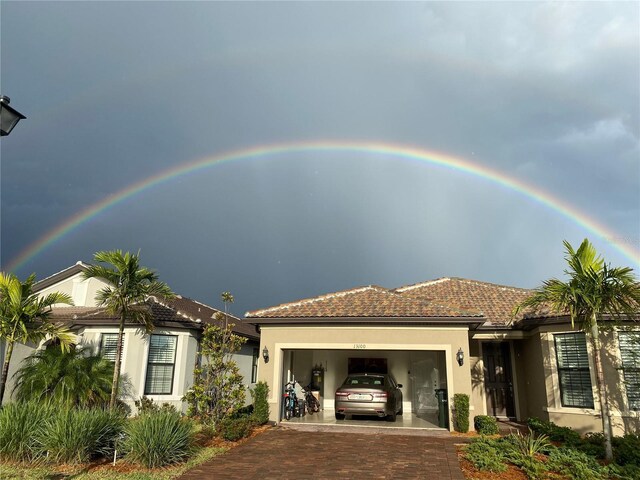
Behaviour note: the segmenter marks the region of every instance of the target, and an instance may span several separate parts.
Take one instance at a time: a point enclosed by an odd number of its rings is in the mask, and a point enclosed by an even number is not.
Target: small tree
[[[111,284],[97,292],[96,299],[99,306],[104,306],[108,312],[119,317],[119,324],[110,400],[110,408],[115,408],[118,393],[125,322],[132,321],[141,324],[149,334],[154,329],[153,316],[150,310],[144,302],[151,296],[157,296],[168,300],[176,296],[166,284],[158,280],[156,273],[139,265],[139,254],[124,253],[120,250],[97,252],[94,256],[95,260],[106,265],[92,265],[83,273],[84,279],[95,278],[102,278]]]
[[[554,278],[547,280],[515,309],[515,313],[522,309],[550,309],[557,314],[569,314],[573,326],[577,323],[590,339],[593,345],[594,361],[596,372],[596,386],[600,404],[606,456],[608,460],[612,460],[612,434],[609,416],[608,394],[604,377],[601,355],[600,328],[606,315],[613,319],[636,320],[640,309],[640,284],[633,273],[633,269],[628,267],[612,267],[600,257],[588,239],[584,239],[576,251],[566,240],[564,244],[566,253],[565,257],[568,267],[565,271],[568,281],[562,281]]]
[[[243,379],[238,367],[232,356],[240,350],[246,339],[233,333],[233,323],[229,323],[227,313],[216,312],[214,316],[216,323],[205,326],[200,343],[200,365],[194,369],[194,385],[183,399],[189,403],[189,415],[201,415],[206,420],[216,424],[231,412],[243,406],[245,398]],[[221,295],[225,306],[233,301],[233,297],[227,291]]]
[[[14,392],[16,400],[20,401],[53,402],[58,405],[63,405],[69,407],[103,407],[108,405],[111,391],[111,379],[113,372],[113,363],[99,355],[92,355],[89,348],[79,346],[66,352],[61,351],[57,346],[51,345],[45,349],[36,352],[25,359],[22,366],[15,375],[16,381]]]

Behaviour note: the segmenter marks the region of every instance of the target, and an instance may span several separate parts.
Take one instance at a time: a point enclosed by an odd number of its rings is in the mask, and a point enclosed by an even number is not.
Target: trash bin
[[[435,389],[435,396],[437,397],[438,407],[438,423],[439,427],[444,428],[449,428],[449,420],[448,407],[447,390],[445,389]]]

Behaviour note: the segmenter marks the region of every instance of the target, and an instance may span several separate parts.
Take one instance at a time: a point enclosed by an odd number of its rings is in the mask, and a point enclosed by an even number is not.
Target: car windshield
[[[353,386],[358,385],[379,386],[383,385],[384,381],[382,376],[357,375],[353,376],[348,376],[343,385]]]

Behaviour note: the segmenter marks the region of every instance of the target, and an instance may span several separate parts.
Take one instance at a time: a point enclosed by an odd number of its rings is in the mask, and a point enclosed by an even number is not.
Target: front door
[[[515,417],[514,401],[509,342],[492,343],[482,343],[484,367],[484,380],[487,408],[487,414],[496,417]]]

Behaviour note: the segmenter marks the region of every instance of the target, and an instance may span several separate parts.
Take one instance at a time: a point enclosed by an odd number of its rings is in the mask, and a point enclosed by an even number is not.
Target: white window
[[[144,394],[163,394],[170,395],[172,392],[177,342],[177,336],[165,335],[151,335],[145,385]]]
[[[561,402],[563,407],[594,408],[594,404],[585,333],[554,334],[557,362],[557,367],[560,383]]]
[[[99,354],[110,361],[115,362],[117,349],[118,333],[102,333],[101,336],[101,340],[100,345]],[[123,349],[120,357],[122,360],[122,352],[124,349],[124,345],[125,337],[123,333]]]
[[[640,410],[640,352],[638,352],[640,345],[640,332],[619,332],[619,344],[623,375],[626,388],[628,405],[630,410]]]

